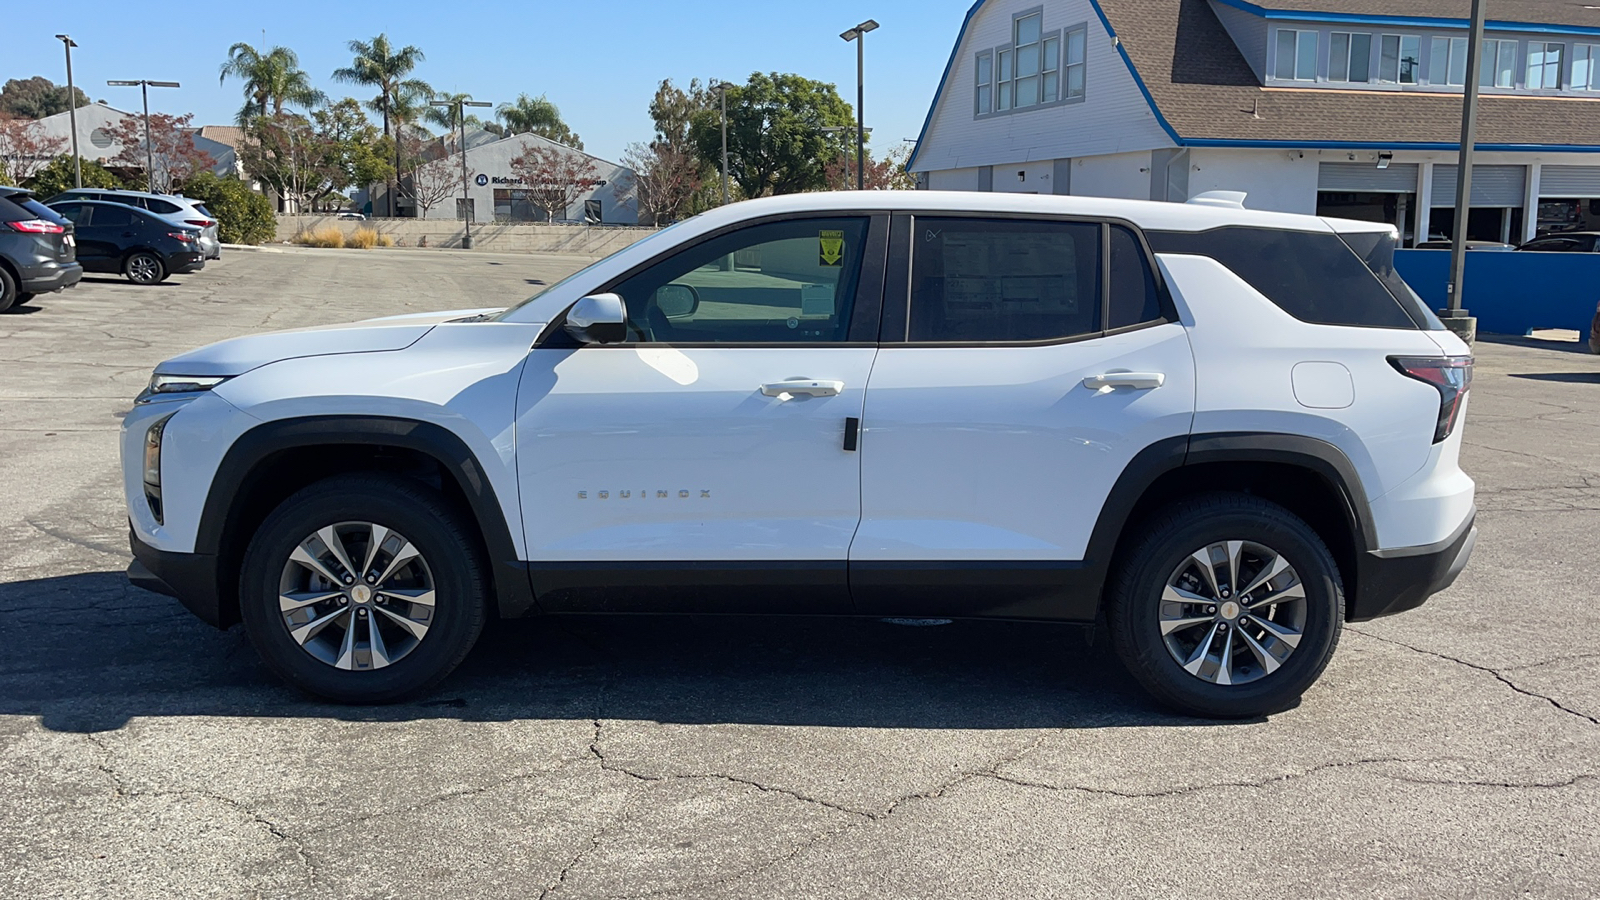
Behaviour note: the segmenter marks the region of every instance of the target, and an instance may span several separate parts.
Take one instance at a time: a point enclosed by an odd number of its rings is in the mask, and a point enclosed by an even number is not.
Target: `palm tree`
[[[473,101],[470,93],[444,93],[430,98],[435,103],[448,103],[450,106],[438,106],[432,105],[422,113],[424,120],[448,132],[461,128],[462,123],[457,114],[464,109],[458,103]],[[468,113],[464,118],[467,125],[478,126],[482,124],[478,117]]]
[[[508,133],[533,133],[581,150],[583,145],[578,135],[572,131],[562,119],[558,107],[542,95],[536,98],[530,97],[525,93],[519,95],[515,103],[502,103],[496,110],[496,115],[505,125]]]
[[[395,166],[397,174],[400,169],[400,132],[398,126],[417,99],[431,96],[432,90],[423,80],[407,77],[425,57],[420,48],[411,44],[396,50],[384,33],[369,41],[351,40],[347,45],[354,58],[351,66],[337,69],[333,74],[335,80],[379,88],[379,95],[367,103],[369,109],[382,115],[385,134],[395,137]],[[394,185],[392,181],[388,185],[391,214],[394,209]]]
[[[292,50],[280,46],[272,48],[265,53],[246,43],[239,42],[228,49],[228,60],[220,68],[219,85],[232,76],[244,82],[245,103],[236,117],[236,122],[242,126],[262,115],[281,115],[287,103],[308,108],[326,103],[326,96],[312,85],[309,75],[299,68],[297,56]]]

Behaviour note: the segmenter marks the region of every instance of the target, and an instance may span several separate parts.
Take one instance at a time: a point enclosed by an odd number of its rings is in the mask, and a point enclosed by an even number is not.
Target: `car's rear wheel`
[[[1146,520],[1137,544],[1120,557],[1109,597],[1108,620],[1115,650],[1132,675],[1157,699],[1180,711],[1201,716],[1233,718],[1266,715],[1291,707],[1318,678],[1330,660],[1342,628],[1344,603],[1338,567],[1324,542],[1311,527],[1281,506],[1244,494],[1218,494],[1183,501]]]
[[[15,279],[4,267],[0,265],[0,312],[3,312],[22,301]]]
[[[165,280],[167,274],[160,258],[154,254],[147,251],[138,251],[128,256],[124,263],[123,273],[127,279],[136,284],[151,285]]]
[[[247,549],[240,584],[241,612],[249,637],[266,664],[286,681],[310,693],[338,702],[361,703],[393,701],[421,691],[443,679],[462,661],[480,633],[486,616],[486,591],[480,552],[468,526],[440,495],[420,483],[388,476],[364,475],[330,478],[294,494],[267,518]]]

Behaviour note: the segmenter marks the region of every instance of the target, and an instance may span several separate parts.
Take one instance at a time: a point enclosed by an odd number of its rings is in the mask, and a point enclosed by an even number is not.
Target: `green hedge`
[[[201,201],[219,221],[221,242],[236,244],[260,244],[274,239],[276,235],[276,218],[270,202],[263,196],[250,190],[245,183],[236,178],[218,176],[210,172],[203,172],[185,181],[182,187],[182,195]]]
[[[73,188],[75,182],[73,160],[69,154],[56,158],[21,186],[33,191],[43,200],[48,200],[65,191]],[[83,187],[118,189],[128,187],[113,173],[95,161],[81,160],[81,168]],[[143,190],[145,186],[141,183],[132,189]]]

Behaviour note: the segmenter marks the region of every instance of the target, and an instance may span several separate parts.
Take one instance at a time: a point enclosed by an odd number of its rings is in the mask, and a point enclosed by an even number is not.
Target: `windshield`
[[[542,288],[521,302],[509,307],[493,317],[491,321],[501,321],[545,294],[583,278],[594,269],[611,258],[607,256],[585,267],[555,283]],[[662,238],[695,218],[691,217],[662,229],[627,248],[623,251],[646,247],[660,242]]]
[[[1429,330],[1440,330],[1444,327],[1420,296],[1408,285],[1394,267],[1394,256],[1396,248],[1396,235],[1390,231],[1339,233],[1340,238],[1353,250],[1421,328]]]

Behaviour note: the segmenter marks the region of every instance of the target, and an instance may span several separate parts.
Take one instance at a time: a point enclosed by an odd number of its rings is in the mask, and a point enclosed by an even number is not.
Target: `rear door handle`
[[[844,390],[843,381],[819,380],[790,380],[786,381],[763,384],[760,389],[762,394],[769,397],[820,397],[837,396]]]
[[[1083,382],[1086,387],[1096,390],[1124,387],[1139,390],[1145,390],[1159,388],[1164,384],[1165,378],[1163,373],[1115,372],[1086,377]]]

